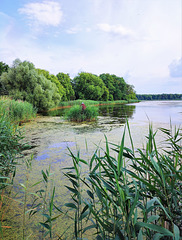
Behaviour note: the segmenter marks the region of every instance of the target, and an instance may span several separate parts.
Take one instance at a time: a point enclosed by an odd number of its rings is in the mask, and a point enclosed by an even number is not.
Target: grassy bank
[[[15,176],[17,163],[22,151],[25,147],[25,145],[22,141],[23,137],[22,133],[18,127],[18,125],[22,122],[28,121],[36,116],[36,111],[30,103],[19,101],[12,100],[9,98],[4,97],[0,97],[0,189],[5,187],[7,182],[11,182]]]
[[[105,105],[112,104],[121,104],[134,103],[139,101],[135,100],[132,100],[132,99],[128,101],[124,100],[110,101],[101,101],[87,100],[83,100],[79,99],[77,100],[69,101],[61,102],[58,107],[64,107],[69,106],[80,105],[83,101],[86,106],[91,105],[102,105],[107,104]]]
[[[16,123],[23,122],[33,119],[36,115],[36,109],[30,103],[21,101],[20,100],[16,101],[9,98],[4,97],[0,97],[0,115],[4,114],[6,118],[7,118],[12,122]]]

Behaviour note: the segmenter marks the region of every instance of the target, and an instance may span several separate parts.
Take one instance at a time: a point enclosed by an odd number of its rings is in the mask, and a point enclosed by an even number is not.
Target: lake
[[[122,104],[110,105],[105,105],[99,106],[99,116],[97,122],[81,123],[74,123],[66,122],[63,117],[38,116],[34,121],[25,124],[22,128],[25,132],[25,138],[32,145],[32,149],[24,152],[25,157],[30,158],[30,154],[34,154],[34,158],[32,162],[32,170],[29,174],[29,183],[36,183],[41,177],[42,168],[44,171],[50,167],[52,173],[54,173],[52,177],[51,186],[55,184],[56,190],[56,199],[55,204],[61,208],[69,198],[69,191],[63,186],[67,183],[63,173],[63,168],[72,166],[71,158],[68,153],[68,147],[75,153],[80,150],[80,156],[88,162],[98,145],[105,149],[105,135],[109,142],[120,144],[124,127],[127,116],[129,123],[135,148],[141,147],[145,142],[148,130],[149,122],[152,122],[154,130],[160,127],[169,128],[171,119],[172,124],[179,126],[182,122],[182,101],[156,101],[150,102],[148,101],[134,104],[120,105]],[[11,224],[15,227],[8,231],[10,234],[6,236],[6,239],[19,239],[21,228],[18,227],[22,221],[19,213],[24,205],[16,203],[10,207],[9,213],[11,217]],[[15,181],[16,188],[14,189],[14,193],[17,193],[17,199],[21,201],[23,194],[22,188],[18,184],[26,182],[26,173],[25,166],[19,165],[17,171]],[[27,219],[27,224],[28,228],[27,232],[30,236],[30,239],[39,239],[40,231],[38,224],[40,220],[40,215],[33,219],[33,221]],[[60,218],[54,229],[61,235],[65,229],[73,230],[69,225],[69,221],[64,219]],[[131,147],[128,134],[126,134],[125,142],[125,146]],[[163,136],[159,133],[156,137],[157,142],[163,141]],[[62,116],[68,110],[63,109],[58,113]],[[35,191],[39,188],[37,186],[30,191]],[[32,201],[29,197],[28,201]]]

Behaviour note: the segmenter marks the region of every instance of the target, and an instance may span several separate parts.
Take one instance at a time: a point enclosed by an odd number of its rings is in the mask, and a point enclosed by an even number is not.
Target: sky
[[[60,72],[69,73],[72,79],[81,72],[87,72],[99,75],[103,73],[110,73],[124,78],[127,83],[133,85],[137,94],[182,93],[182,0],[0,0],[0,60],[11,66],[14,60],[18,58],[22,61],[26,60],[34,63],[35,67],[47,70],[52,74],[56,74]]]

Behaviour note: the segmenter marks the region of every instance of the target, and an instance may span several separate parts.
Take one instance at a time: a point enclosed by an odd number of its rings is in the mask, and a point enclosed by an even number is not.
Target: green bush
[[[68,119],[70,121],[82,122],[85,121],[91,121],[96,119],[98,115],[98,110],[97,108],[93,106],[89,106],[83,111],[81,107],[82,106],[72,106],[74,107],[70,108],[66,114],[66,119]]]

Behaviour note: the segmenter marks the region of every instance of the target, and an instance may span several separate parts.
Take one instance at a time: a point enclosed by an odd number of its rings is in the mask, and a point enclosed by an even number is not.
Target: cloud
[[[78,26],[74,26],[76,27],[73,27],[69,29],[66,30],[66,33],[71,34],[76,34],[81,31],[82,31],[82,28]]]
[[[112,25],[105,23],[100,23],[102,24],[97,24],[98,29],[104,32],[114,35],[118,35],[124,38],[133,37],[134,37],[134,35],[133,31],[130,31],[132,30],[126,28],[119,24],[117,25]]]
[[[18,9],[19,13],[21,14],[25,14],[29,20],[33,21],[33,23],[40,25],[53,26],[55,27],[59,25],[61,22],[63,18],[63,13],[61,9],[61,7],[59,3],[55,1],[44,1],[42,2],[30,3],[24,4],[26,5],[22,8]]]
[[[182,58],[178,60],[173,60],[171,64],[169,66],[170,76],[174,78],[182,77]]]

